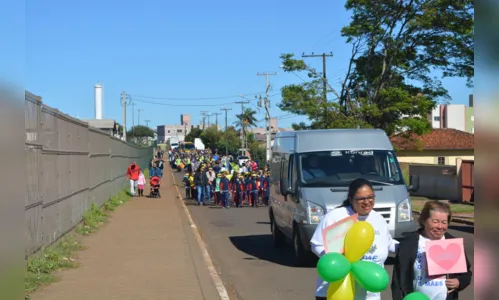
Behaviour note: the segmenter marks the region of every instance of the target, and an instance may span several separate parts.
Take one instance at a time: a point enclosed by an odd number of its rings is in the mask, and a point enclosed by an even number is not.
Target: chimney
[[[94,87],[94,91],[95,109],[95,119],[102,119],[102,113],[103,115],[102,107],[103,103],[102,94],[102,85],[100,84],[96,84]]]

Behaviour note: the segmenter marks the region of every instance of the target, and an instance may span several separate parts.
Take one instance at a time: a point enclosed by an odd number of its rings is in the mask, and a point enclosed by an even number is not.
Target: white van
[[[310,250],[310,240],[323,215],[328,211],[341,205],[346,198],[349,184],[355,179],[362,177],[371,181],[376,192],[376,203],[374,209],[384,217],[394,238],[402,238],[403,234],[417,229],[417,223],[413,220],[411,203],[407,189],[417,190],[419,182],[418,176],[412,176],[410,188],[406,186],[395,152],[385,132],[378,129],[333,129],[329,130],[311,130],[277,133],[275,140],[271,162],[271,185],[269,215],[273,240],[276,247],[282,247],[287,239],[292,240],[297,264],[308,264],[314,256]]]

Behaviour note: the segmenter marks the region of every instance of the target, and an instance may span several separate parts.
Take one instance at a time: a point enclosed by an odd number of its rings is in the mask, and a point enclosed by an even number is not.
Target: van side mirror
[[[286,196],[290,194],[292,194],[292,192],[289,187],[289,184],[288,179],[283,178],[281,179],[280,180],[280,194],[284,196]]]
[[[409,192],[414,192],[418,190],[419,188],[419,176],[417,175],[411,175],[410,178],[410,184],[407,188]]]

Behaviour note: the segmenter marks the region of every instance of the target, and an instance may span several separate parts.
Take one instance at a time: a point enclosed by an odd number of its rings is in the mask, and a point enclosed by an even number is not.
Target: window
[[[288,179],[289,161],[289,155],[285,154],[284,153],[284,157],[282,157],[281,164],[281,179]]]
[[[471,116],[471,121],[475,122],[474,121],[474,115]]]
[[[182,129],[177,129],[177,133],[182,133]]]
[[[289,181],[289,185],[293,190],[295,187],[297,176],[295,159],[295,155],[290,155],[289,160],[289,176],[288,174]]]
[[[385,150],[363,150],[359,151],[341,150],[335,151],[326,151],[306,153],[299,154],[298,160],[297,173],[301,182],[304,186],[317,187],[346,187],[356,178],[363,177],[371,181],[376,185],[382,185],[403,184],[403,178],[394,152]]]
[[[471,133],[475,134],[474,133],[474,127],[471,128]]]
[[[170,133],[170,130],[168,130],[168,133]]]
[[[437,159],[437,163],[440,165],[445,165],[445,157],[438,157]]]
[[[440,116],[434,116],[434,121],[440,121]]]

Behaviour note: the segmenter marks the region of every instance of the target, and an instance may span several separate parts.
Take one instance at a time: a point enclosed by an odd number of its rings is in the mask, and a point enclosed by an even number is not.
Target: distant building
[[[278,119],[276,118],[272,118],[270,119],[271,131],[271,139],[273,139],[276,133],[279,132],[290,131],[294,131],[294,129],[292,128],[279,128],[278,125]],[[249,132],[254,134],[257,141],[265,141],[266,139],[266,128],[264,127],[258,127],[254,128],[249,128],[248,130]]]
[[[106,132],[107,133],[111,136],[114,136],[118,138],[122,139],[122,135],[120,134],[123,134],[118,131],[118,123],[114,121],[116,120],[110,119],[82,119],[82,121],[87,123],[92,127],[99,129]]]
[[[474,133],[474,118],[473,95],[470,95],[469,102],[469,107],[464,104],[445,104],[439,105],[435,108],[434,108],[429,116],[429,121],[434,129],[440,128],[441,129],[446,128],[455,129],[471,133]]]

